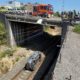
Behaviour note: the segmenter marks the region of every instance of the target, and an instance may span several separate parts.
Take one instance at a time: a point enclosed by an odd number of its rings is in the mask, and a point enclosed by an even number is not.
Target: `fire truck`
[[[32,15],[35,16],[47,17],[51,17],[53,14],[53,9],[52,5],[48,4],[36,4],[38,5],[33,5],[33,10]]]
[[[27,4],[26,6],[25,4],[27,12],[31,15],[36,16],[47,17],[51,17],[53,14],[53,9],[52,5],[48,4]]]

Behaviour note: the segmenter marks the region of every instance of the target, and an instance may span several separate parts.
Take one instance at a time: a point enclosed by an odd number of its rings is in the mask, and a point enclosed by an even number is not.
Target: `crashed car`
[[[25,69],[28,70],[34,71],[36,63],[41,59],[41,52],[39,51],[34,51],[34,53],[32,55],[28,60],[25,66]]]

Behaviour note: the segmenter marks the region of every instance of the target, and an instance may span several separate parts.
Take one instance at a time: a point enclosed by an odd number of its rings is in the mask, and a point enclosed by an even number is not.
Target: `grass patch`
[[[79,33],[80,35],[80,24],[75,24],[74,27],[73,32]]]
[[[4,13],[9,11],[5,9],[0,9],[0,13]]]
[[[7,39],[6,38],[6,31],[4,23],[1,21],[0,22],[0,46],[2,44],[6,44],[7,40],[6,42]]]
[[[47,32],[50,28],[51,27],[47,26],[46,27],[45,26],[43,30],[45,31],[43,32]]]
[[[7,57],[13,56],[13,54],[15,50],[9,49],[6,50],[0,53],[0,59],[5,58],[3,57],[9,56]]]

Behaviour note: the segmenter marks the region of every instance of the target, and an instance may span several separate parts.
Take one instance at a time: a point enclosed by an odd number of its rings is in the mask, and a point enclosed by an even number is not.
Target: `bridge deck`
[[[42,25],[45,23],[50,24],[60,24],[62,22],[61,18],[45,18],[32,16],[24,15],[15,15],[7,14],[5,15],[8,20],[11,21],[22,22],[26,23],[30,23],[37,24],[37,22],[40,18],[41,19],[43,20]]]

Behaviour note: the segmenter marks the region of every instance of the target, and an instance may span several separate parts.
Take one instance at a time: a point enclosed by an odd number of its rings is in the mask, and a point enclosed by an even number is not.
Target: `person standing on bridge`
[[[71,25],[72,24],[73,14],[73,12],[71,10],[68,14],[68,18]]]

